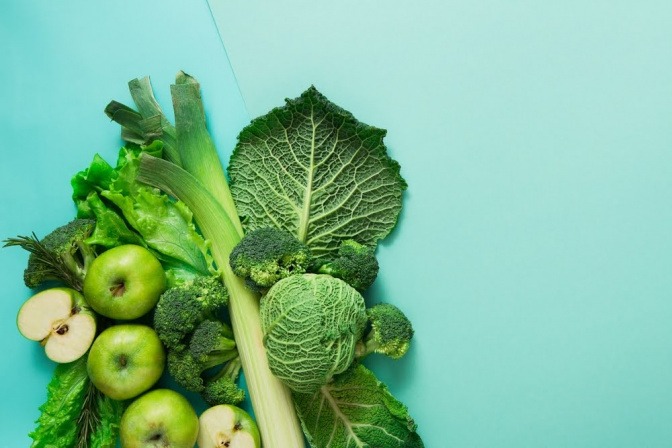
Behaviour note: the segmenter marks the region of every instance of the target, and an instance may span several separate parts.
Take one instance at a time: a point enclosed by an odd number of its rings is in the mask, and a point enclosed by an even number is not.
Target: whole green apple
[[[90,350],[87,361],[87,370],[92,383],[103,393],[113,399],[120,400],[132,398],[146,391],[158,381],[162,374],[165,366],[166,356],[163,346],[155,331],[151,327],[137,324],[124,324],[113,326],[103,331],[95,340]]]
[[[88,270],[83,283],[83,293],[89,305],[98,313],[109,318],[127,320],[135,319],[145,314],[155,306],[161,294],[166,288],[166,278],[165,273],[158,259],[146,248],[136,245],[123,245],[107,250],[94,260]]]
[[[120,423],[120,435],[121,443],[124,448],[193,448],[198,436],[199,426],[199,420],[193,408],[186,398],[174,391],[167,389],[156,389],[145,394],[131,403],[124,413]]]

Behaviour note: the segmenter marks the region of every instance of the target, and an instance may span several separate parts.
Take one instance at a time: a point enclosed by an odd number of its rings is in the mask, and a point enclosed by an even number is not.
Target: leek
[[[230,252],[242,237],[242,228],[220,160],[205,125],[205,118],[198,85],[192,77],[180,72],[175,85],[171,87],[176,120],[177,148],[182,166],[143,153],[138,174],[138,180],[160,189],[186,204],[191,210],[204,237],[210,241],[213,257],[222,274],[222,279],[230,294],[229,312],[252,404],[265,448],[296,448],[304,446],[304,441],[289,389],[276,378],[269,369],[264,347],[259,312],[259,296],[245,286],[244,281],[232,273],[229,263]]]

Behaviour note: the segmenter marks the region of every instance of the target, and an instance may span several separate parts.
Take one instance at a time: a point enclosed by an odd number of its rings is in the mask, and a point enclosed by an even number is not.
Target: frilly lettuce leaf
[[[306,394],[294,393],[295,404],[307,439],[313,448],[423,448],[424,444],[416,431],[416,425],[404,405],[392,396],[385,385],[376,378],[373,373],[361,364],[357,364],[315,392]]]
[[[95,218],[97,222],[95,230],[88,242],[110,248],[123,244],[137,244],[149,248],[165,266],[170,285],[197,275],[209,275],[215,272],[209,250],[209,245],[196,230],[192,214],[183,203],[174,201],[157,189],[151,188],[136,181],[140,153],[145,152],[156,157],[162,157],[162,142],[155,141],[142,149],[130,146],[121,148],[116,167],[112,169],[100,156],[96,155],[91,165],[72,178],[73,196],[78,209],[78,216]]]
[[[393,229],[400,213],[402,194],[407,185],[400,174],[399,164],[388,156],[383,141],[386,131],[357,121],[352,114],[333,104],[312,86],[298,98],[252,121],[240,134],[229,165],[230,185],[237,209],[242,218],[246,231],[269,226],[288,230],[308,245],[317,257],[325,257],[336,254],[341,241],[351,238],[361,244],[373,247]]]

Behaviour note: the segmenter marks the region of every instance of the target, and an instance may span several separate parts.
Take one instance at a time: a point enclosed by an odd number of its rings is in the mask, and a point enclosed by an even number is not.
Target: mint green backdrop
[[[0,182],[2,186],[0,236],[46,232],[73,216],[68,180],[98,152],[112,159],[120,142],[117,129],[100,111],[111,98],[128,101],[125,82],[136,76],[151,75],[160,101],[169,106],[168,85],[179,68],[200,79],[210,121],[222,157],[227,160],[239,129],[249,120],[312,85],[365,122],[388,129],[387,143],[409,184],[401,225],[379,249],[381,274],[367,299],[391,302],[405,310],[414,323],[417,337],[408,356],[396,362],[374,357],[368,363],[410,409],[428,448],[515,448],[672,447],[672,275],[672,4],[661,1],[396,1],[280,2],[211,0],[220,33],[203,1],[69,2],[0,0],[0,100]],[[16,249],[0,251],[0,274],[5,287],[0,314],[5,366],[0,391],[0,446],[25,446],[53,367],[36,346],[21,338],[13,325],[17,309],[30,292],[20,282],[26,256]]]

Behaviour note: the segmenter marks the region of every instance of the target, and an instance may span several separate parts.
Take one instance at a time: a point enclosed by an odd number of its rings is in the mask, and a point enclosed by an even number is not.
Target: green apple
[[[96,321],[95,316],[86,305],[84,298],[79,292],[69,288],[52,288],[43,291],[33,296],[24,303],[20,309],[17,318],[17,326],[21,334],[28,339],[41,342],[49,359],[59,363],[66,363],[74,361],[84,355],[93,342],[96,332]]]
[[[95,340],[90,350],[87,361],[87,370],[92,383],[104,394],[115,400],[123,400],[135,397],[153,386],[160,378],[164,370],[166,357],[163,346],[155,331],[151,327],[137,324],[123,324],[113,326],[103,331]]]
[[[177,392],[167,389],[156,389],[145,394],[132,402],[123,414],[120,424],[120,440],[123,448],[193,448],[198,436],[199,426],[199,420],[193,408],[187,399]]]
[[[217,405],[206,410],[200,417],[199,422],[198,448],[218,448],[222,447],[235,448],[258,448],[261,446],[260,441],[260,435],[256,424],[249,414],[237,407],[232,405]]]
[[[123,245],[108,250],[97,257],[91,264],[84,279],[83,292],[89,305],[98,313],[109,318],[127,320],[135,319],[145,314],[155,306],[161,294],[166,289],[166,278],[165,273],[158,259],[146,248],[136,245]]]

